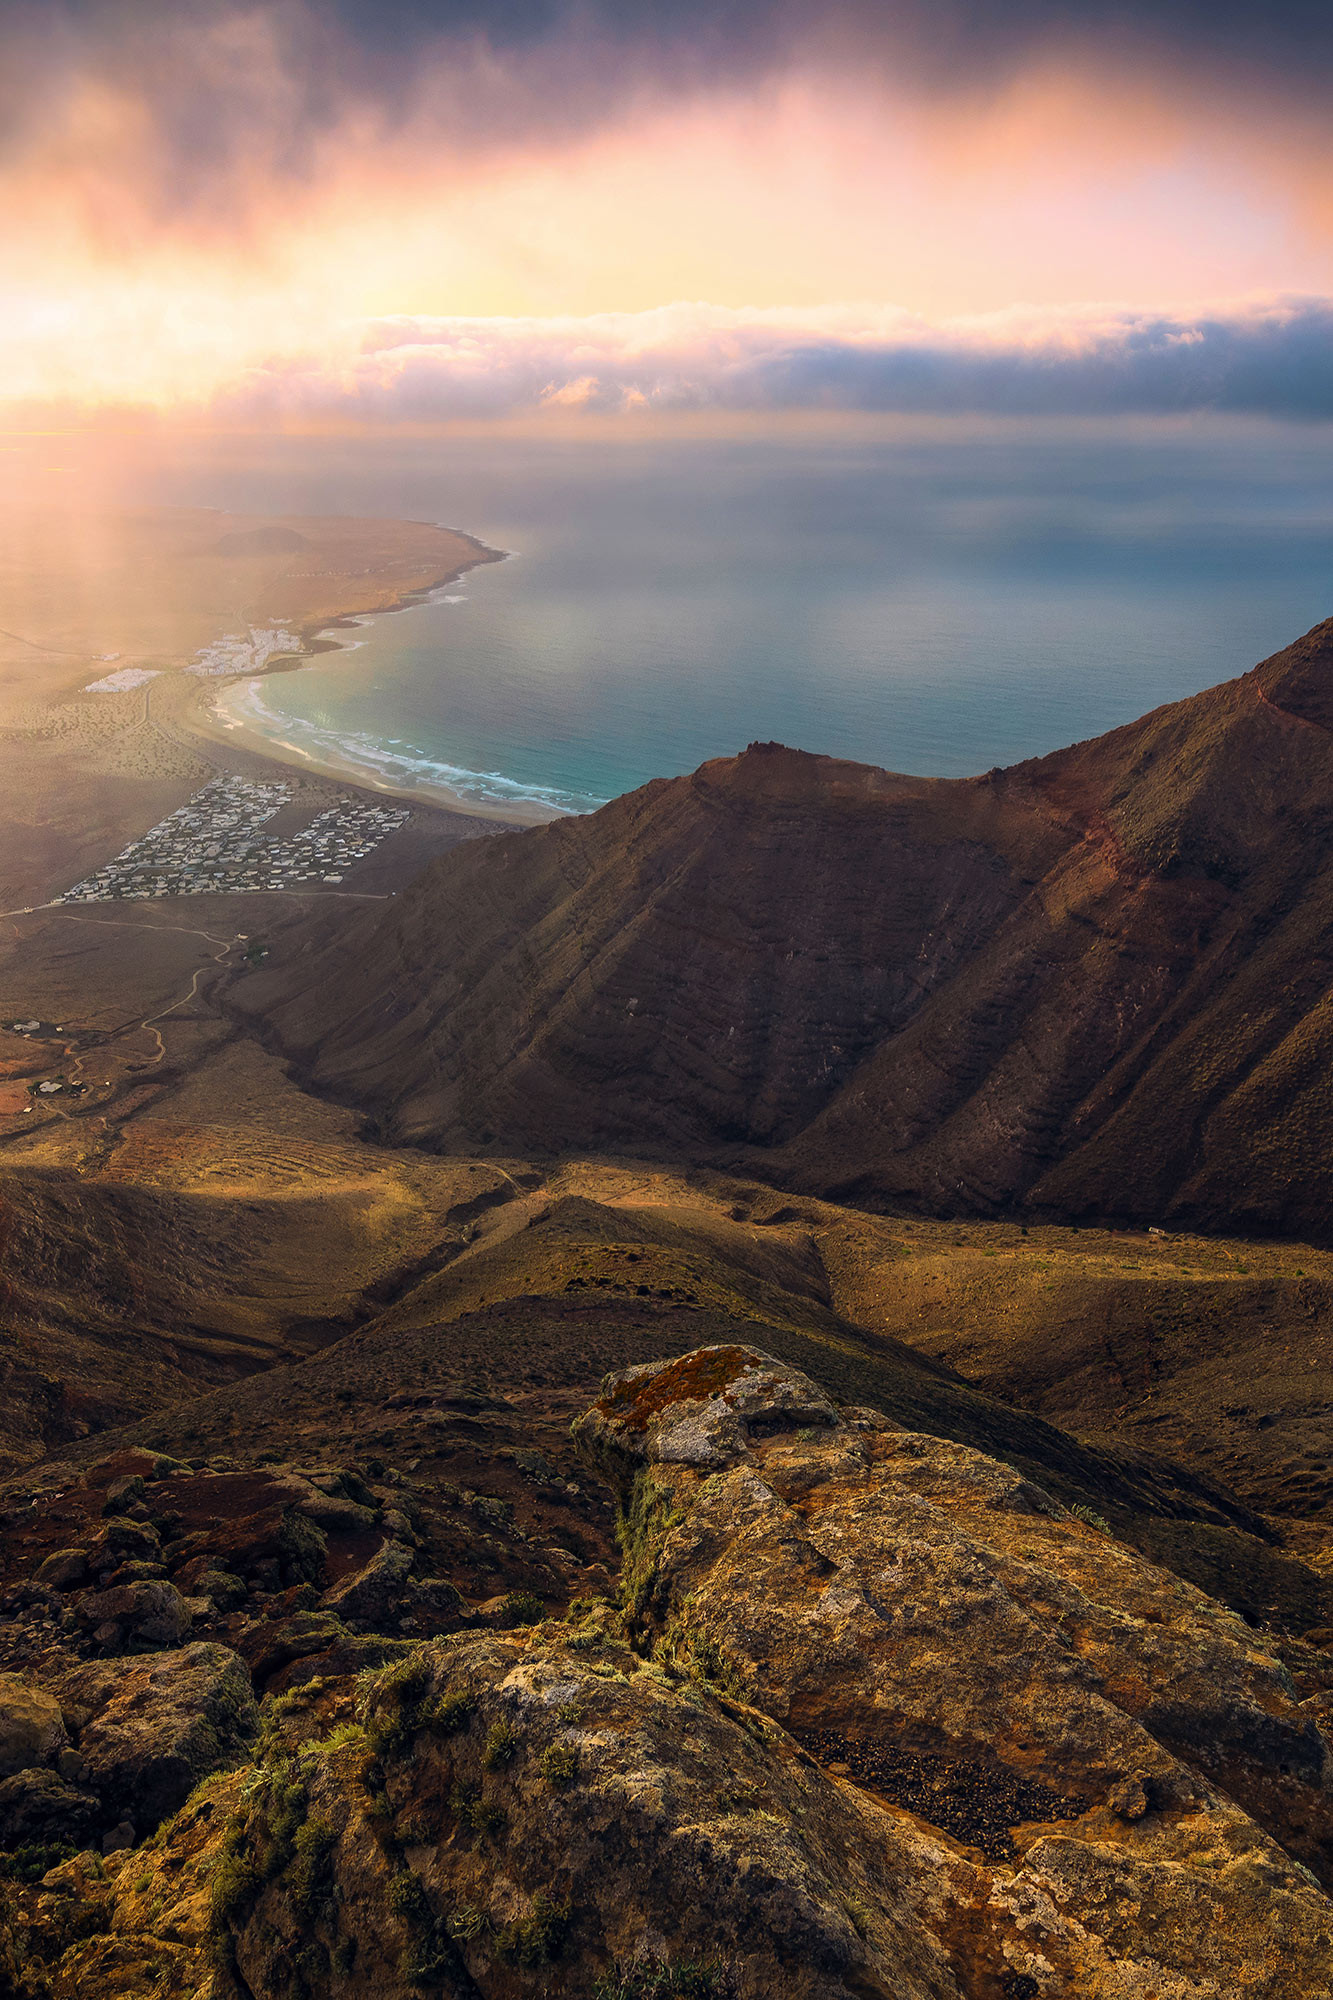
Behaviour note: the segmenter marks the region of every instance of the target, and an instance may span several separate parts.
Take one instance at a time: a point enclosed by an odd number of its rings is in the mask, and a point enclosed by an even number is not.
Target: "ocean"
[[[586,810],[625,790],[767,739],[919,774],[962,775],[1049,751],[1241,672],[1333,611],[1333,457],[1324,431],[1196,424],[1174,426],[809,427],[771,436],[532,436],[231,440],[165,453],[139,475],[141,497],[221,506],[398,515],[456,525],[510,554],[413,607],[339,635],[351,645],[300,670],[232,684],[223,700],[261,733],[405,789],[442,786],[490,807],[525,801],[553,812]]]

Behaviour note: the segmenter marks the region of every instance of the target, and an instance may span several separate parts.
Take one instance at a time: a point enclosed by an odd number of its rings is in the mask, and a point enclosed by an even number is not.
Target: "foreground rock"
[[[1010,1962],[1042,1992],[1131,1992],[1320,1993],[1333,1979],[1333,1910],[1307,1872],[1333,1875],[1333,1796],[1322,1696],[1301,1703],[1286,1670],[1236,1616],[1064,1509],[1011,1468],[964,1447],[893,1428],[872,1412],[836,1411],[812,1384],[752,1349],[720,1348],[620,1374],[578,1428],[585,1450],[620,1485],[630,1507],[625,1600],[636,1642],[659,1660],[688,1665],[783,1723],[839,1778],[928,1821],[987,1867],[987,1898],[1013,1914]]]
[[[809,1379],[758,1351],[731,1345],[620,1373],[577,1427],[582,1453],[619,1487],[626,1509],[621,1604],[585,1599],[564,1620],[401,1643],[370,1672],[326,1671],[266,1701],[267,1728],[248,1750],[249,1711],[236,1718],[231,1770],[217,1769],[133,1855],[75,1856],[10,1891],[9,1980],[20,2000],[282,2000],[557,1995],[577,2000],[1308,2000],[1333,1991],[1333,1905],[1314,1875],[1331,1864],[1324,1694],[1302,1695],[1259,1633],[996,1460],[836,1404]],[[144,1797],[129,1685],[119,1752],[115,1703],[73,1716],[74,1676],[60,1693],[88,1782]],[[337,1622],[325,1608],[274,1625],[284,1647]],[[84,1698],[96,1676],[149,1674],[147,1659],[82,1663]],[[357,1576],[367,1618],[383,1576],[377,1555]],[[221,1668],[200,1645],[178,1655],[177,1676]]]

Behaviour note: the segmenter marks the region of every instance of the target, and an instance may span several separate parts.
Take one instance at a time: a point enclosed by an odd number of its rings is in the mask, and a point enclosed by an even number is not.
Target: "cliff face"
[[[1333,1014],[1325,1003],[1333,957],[1333,620],[1244,677],[1057,755],[968,781],[916,780],[767,745],[643,789],[590,818],[474,844],[445,857],[349,943],[291,945],[237,993],[244,1011],[262,1016],[316,1087],[372,1110],[392,1137],[437,1146],[665,1148],[734,1159],[780,1183],[871,1204],[904,1201],[939,1211],[1104,1214],[1326,1235],[1333,1187]]]

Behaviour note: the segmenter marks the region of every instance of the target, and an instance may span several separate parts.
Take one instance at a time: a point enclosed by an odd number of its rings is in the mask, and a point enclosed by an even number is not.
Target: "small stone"
[[[1108,1802],[1112,1811],[1121,1819],[1132,1823],[1143,1819],[1150,1809],[1150,1800],[1146,1783],[1142,1775],[1135,1773],[1125,1778],[1113,1788],[1109,1795]]]
[[[162,1581],[133,1581],[86,1597],[78,1607],[80,1621],[94,1630],[94,1635],[103,1646],[115,1643],[119,1635],[130,1641],[157,1647],[172,1646],[188,1632],[191,1620],[182,1595],[172,1584]]]
[[[249,1593],[246,1585],[242,1579],[229,1572],[219,1569],[209,1569],[200,1574],[197,1580],[197,1592],[199,1596],[208,1598],[219,1611],[225,1612],[237,1609],[244,1604]],[[194,1600],[187,1598],[187,1603]]]
[[[123,1820],[114,1828],[104,1835],[101,1845],[104,1855],[121,1850],[132,1848],[135,1843],[136,1835],[133,1823],[128,1820]]]

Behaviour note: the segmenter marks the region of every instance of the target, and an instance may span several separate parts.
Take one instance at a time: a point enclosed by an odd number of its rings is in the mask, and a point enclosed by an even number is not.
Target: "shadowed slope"
[[[969,781],[915,780],[766,745],[624,798],[593,817],[484,843],[443,859],[353,941],[295,943],[237,996],[249,1014],[263,1014],[315,1086],[374,1110],[387,1137],[443,1146],[499,1142],[522,1149],[646,1145],[733,1158],[779,1182],[872,1205],[909,1203],[944,1212],[1110,1214],[1327,1235],[1333,1183],[1333,1015],[1324,1003],[1333,964],[1333,739],[1319,717],[1333,702],[1333,623],[1245,677],[1045,759]]]

